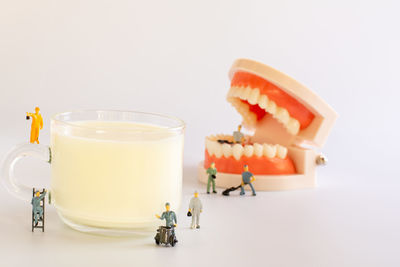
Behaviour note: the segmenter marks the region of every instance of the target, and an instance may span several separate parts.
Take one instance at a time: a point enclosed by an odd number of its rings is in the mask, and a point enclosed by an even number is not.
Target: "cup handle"
[[[8,192],[17,198],[23,200],[30,202],[32,198],[32,188],[19,182],[17,178],[14,175],[14,170],[16,162],[22,158],[28,156],[33,156],[41,159],[50,163],[51,161],[51,150],[49,146],[38,144],[24,143],[15,146],[6,156],[2,164],[1,169],[1,174],[0,178]]]

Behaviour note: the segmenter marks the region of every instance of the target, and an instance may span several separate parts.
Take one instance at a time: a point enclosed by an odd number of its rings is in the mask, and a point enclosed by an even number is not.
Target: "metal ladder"
[[[44,228],[45,214],[45,196],[40,202],[40,206],[42,207],[43,211],[43,213],[42,218],[39,218],[38,223],[37,227],[36,225],[35,227],[34,216],[33,207],[32,210],[32,232],[34,232],[34,229],[37,228],[42,229],[42,232],[44,232]],[[32,197],[35,197],[36,192],[39,192],[34,188],[33,187],[33,192]],[[42,194],[46,193],[44,187],[41,192],[39,191]]]

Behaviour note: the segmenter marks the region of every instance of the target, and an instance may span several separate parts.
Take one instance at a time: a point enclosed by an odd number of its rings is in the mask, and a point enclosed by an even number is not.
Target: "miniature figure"
[[[213,161],[210,165],[210,166],[206,171],[206,172],[208,175],[207,190],[207,194],[210,194],[210,186],[212,183],[213,193],[217,193],[216,189],[215,188],[215,182],[217,171],[216,167],[215,169],[215,164]]]
[[[253,197],[254,196],[256,196],[256,193],[252,184],[252,183],[255,179],[252,173],[248,171],[248,165],[244,165],[244,172],[242,173],[242,177],[241,190],[240,195],[244,195],[245,193],[244,189],[244,185],[248,184],[251,188]]]
[[[241,188],[240,196],[245,194],[244,188],[244,185],[248,184],[251,187],[253,196],[256,196],[256,193],[252,184],[252,183],[255,179],[252,173],[248,171],[248,165],[244,165],[243,170],[244,168],[244,172],[242,172],[242,183],[239,185],[235,187],[232,187],[228,188],[222,192],[223,195],[228,196],[229,196],[229,193],[238,189]]]
[[[199,192],[195,191],[194,196],[190,201],[189,205],[189,209],[187,214],[189,217],[192,216],[192,220],[191,227],[192,229],[196,228],[199,229],[200,227],[199,222],[200,214],[202,211],[202,203],[198,197],[198,193]]]
[[[162,216],[156,215],[157,218],[162,220],[165,219],[166,221],[166,226],[160,226],[155,237],[155,241],[158,246],[160,243],[167,244],[171,244],[171,246],[175,246],[175,245],[178,241],[176,238],[174,228],[177,227],[177,220],[176,215],[174,211],[170,211],[170,205],[167,201],[166,205],[165,203],[166,211],[162,213]]]
[[[32,205],[32,233],[34,230],[34,228],[42,228],[43,233],[44,231],[44,213],[45,201],[44,199],[46,195],[47,191],[47,190],[43,189],[42,192],[38,191],[36,191],[34,187],[33,190],[33,195],[31,203]],[[41,226],[37,226],[39,222],[42,222]]]
[[[241,134],[241,131],[242,125],[239,125],[238,128],[238,130],[233,132],[233,136],[235,144],[236,143],[243,143],[244,141],[244,136],[242,132]]]
[[[35,109],[35,113],[31,113],[27,112],[26,114],[27,114],[26,118],[28,121],[31,117],[32,119],[31,130],[30,139],[30,143],[35,143],[39,144],[39,139],[38,141],[39,136],[39,132],[43,127],[43,120],[41,114],[38,112],[40,111],[39,107],[36,107]]]

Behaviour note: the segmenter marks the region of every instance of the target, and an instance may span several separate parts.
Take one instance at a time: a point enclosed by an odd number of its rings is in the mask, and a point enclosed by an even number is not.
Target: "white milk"
[[[53,202],[59,212],[68,219],[78,224],[99,227],[124,228],[136,228],[150,226],[156,222],[155,214],[163,210],[165,202],[170,202],[172,209],[178,209],[181,201],[183,149],[183,134],[173,134],[160,127],[148,125],[123,122],[98,122],[91,121],[85,122],[73,123],[81,126],[100,127],[104,129],[105,133],[101,129],[96,133],[89,134],[85,129],[66,128],[61,130],[57,127],[52,128],[51,146],[52,156],[51,167],[52,171],[51,188]]]

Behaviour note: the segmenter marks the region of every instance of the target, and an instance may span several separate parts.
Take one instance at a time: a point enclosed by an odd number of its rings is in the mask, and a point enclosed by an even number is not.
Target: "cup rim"
[[[60,116],[64,116],[70,114],[76,113],[95,112],[97,113],[102,112],[108,112],[129,113],[138,114],[158,117],[174,121],[178,123],[178,126],[162,126],[160,131],[164,130],[171,131],[177,131],[184,130],[186,126],[185,122],[177,117],[158,113],[147,112],[127,110],[115,110],[109,109],[111,110],[103,109],[84,109],[80,110],[75,110],[57,113],[51,116],[51,121],[54,121],[58,123],[73,127],[89,130],[93,130],[110,131],[110,128],[106,127],[97,126],[89,125],[91,126],[85,125],[81,125],[70,122],[60,119]],[[118,131],[133,133],[143,133],[143,130],[136,130],[119,128]],[[159,131],[150,131],[147,133],[156,133]]]

